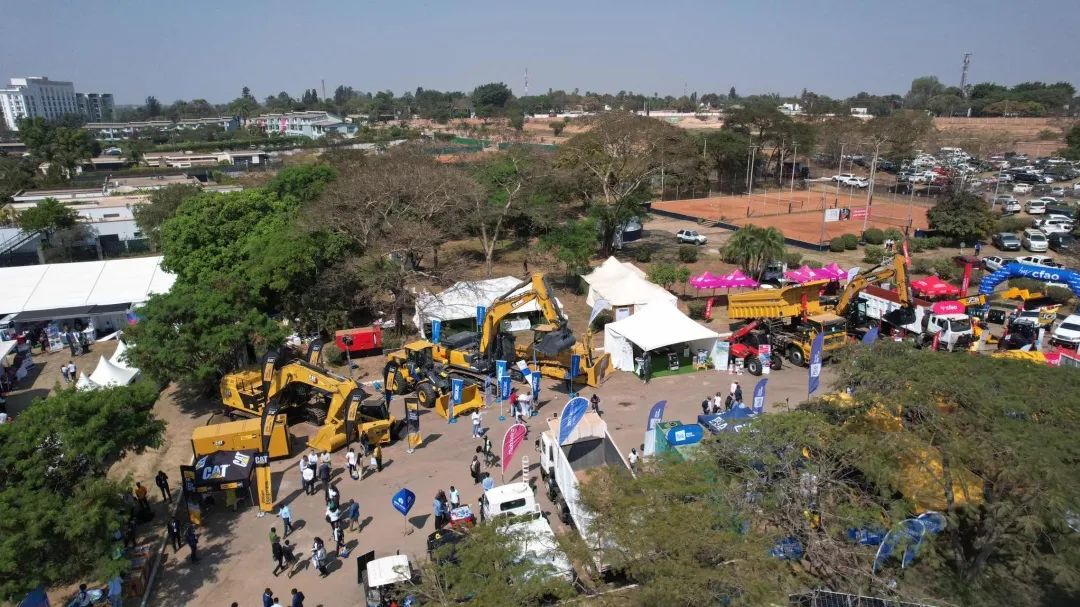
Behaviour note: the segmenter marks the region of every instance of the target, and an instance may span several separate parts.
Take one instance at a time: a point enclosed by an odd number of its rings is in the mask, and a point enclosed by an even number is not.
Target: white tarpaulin
[[[10,314],[31,311],[144,302],[154,293],[167,293],[175,281],[175,276],[161,269],[161,256],[100,261],[48,264],[0,269],[0,313]]]
[[[13,351],[17,345],[17,340],[11,340],[9,341],[0,341],[0,360],[4,359],[7,355]]]
[[[124,369],[133,369],[137,372],[138,370],[131,366],[127,359],[126,355],[128,348],[124,342],[118,339],[118,344],[114,353],[109,360],[115,365]]]
[[[647,280],[644,272],[629,262],[621,262],[610,256],[603,264],[592,272],[582,277],[589,285],[586,303],[591,307],[599,299],[606,300],[610,306],[615,308],[631,306],[639,307],[654,302],[670,302],[673,306],[678,298],[663,288]]]
[[[611,354],[611,362],[614,367],[624,371],[634,371],[633,344],[645,352],[676,344],[688,343],[692,349],[703,348],[710,351],[719,334],[703,326],[685,315],[674,306],[663,302],[653,302],[631,316],[619,321],[607,324],[605,328],[604,349]]]
[[[416,312],[413,319],[415,325],[423,331],[424,324],[434,319],[445,321],[475,318],[478,306],[490,307],[494,300],[502,296],[522,282],[520,278],[509,276],[477,281],[465,281],[456,283],[445,291],[435,294],[424,292],[417,295]],[[530,302],[515,310],[515,314],[533,312],[540,310],[536,302]],[[513,293],[518,294],[531,290],[531,286],[527,285]],[[561,308],[561,303],[556,300],[557,305]]]
[[[136,369],[125,367],[120,367],[103,356],[100,359],[97,367],[89,377],[89,381],[96,386],[104,387],[111,386],[123,386],[132,383],[140,372]]]

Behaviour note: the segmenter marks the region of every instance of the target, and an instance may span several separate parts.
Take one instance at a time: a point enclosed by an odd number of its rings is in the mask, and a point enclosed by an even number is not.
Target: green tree
[[[11,197],[21,191],[34,186],[34,164],[25,158],[0,155],[0,206],[11,202]]]
[[[914,79],[911,84],[910,89],[905,98],[905,107],[917,110],[922,110],[927,109],[930,99],[935,96],[944,93],[945,87],[936,76],[925,76]]]
[[[784,234],[775,228],[769,227],[764,228],[749,224],[736,231],[724,246],[722,250],[722,255],[726,262],[738,264],[747,274],[753,277],[759,277],[771,261],[783,259],[785,248]]]
[[[195,186],[180,184],[172,184],[151,193],[146,203],[133,206],[132,210],[136,223],[141,231],[151,242],[156,247],[161,246],[160,227],[166,220],[174,217],[183,202],[200,194],[201,189]]]
[[[552,131],[555,137],[559,137],[562,133],[566,126],[566,122],[561,120],[557,120],[549,123],[549,127]]]
[[[41,232],[45,234],[46,241],[55,232],[72,228],[77,224],[79,217],[77,211],[50,197],[44,199],[36,205],[21,212],[18,216],[18,223],[20,228],[27,232]]]
[[[147,116],[153,118],[161,115],[162,107],[160,102],[153,96],[148,96],[145,101],[144,108]]]
[[[748,137],[736,131],[728,129],[721,129],[707,132],[701,137],[704,154],[720,185],[721,190],[731,192],[735,183],[740,183],[741,175],[745,172],[748,151],[750,144]]]
[[[512,97],[512,93],[509,87],[502,82],[481,85],[475,88],[471,95],[472,102],[475,106],[476,114],[481,117],[488,117],[501,114],[503,110]]]
[[[927,211],[929,226],[943,235],[958,241],[970,243],[985,239],[992,233],[995,219],[985,200],[978,196],[964,192],[953,192],[941,200],[932,208]]]
[[[58,174],[62,179],[67,179],[81,163],[95,156],[100,150],[100,144],[89,135],[85,130],[53,125],[39,118],[24,118],[19,121],[20,137],[27,146],[32,158],[41,163],[49,163],[51,174]]]
[[[602,254],[609,254],[613,247],[618,228],[630,218],[643,215],[643,203],[650,198],[652,182],[664,172],[668,176],[696,174],[699,169],[700,153],[684,131],[663,122],[624,112],[610,112],[591,118],[589,130],[575,135],[560,148],[556,159],[557,165],[572,172],[580,185],[578,191],[588,205],[590,214],[599,220],[601,232],[600,245]]]
[[[18,422],[4,425],[0,432],[0,456],[8,464],[0,478],[0,595],[11,601],[39,585],[50,586],[120,574],[130,567],[126,560],[112,556],[120,552],[123,544],[112,537],[129,515],[121,495],[130,491],[129,481],[118,482],[105,478],[108,467],[126,453],[160,445],[164,424],[149,412],[157,396],[157,389],[151,382],[140,382],[134,385],[89,391],[60,390],[49,397],[35,402],[18,416]],[[27,554],[33,554],[33,567],[27,567]]]
[[[540,240],[541,247],[545,250],[552,251],[555,257],[564,267],[568,276],[582,273],[589,268],[589,262],[596,250],[599,234],[595,220],[589,218],[581,220],[570,221],[546,234]]]

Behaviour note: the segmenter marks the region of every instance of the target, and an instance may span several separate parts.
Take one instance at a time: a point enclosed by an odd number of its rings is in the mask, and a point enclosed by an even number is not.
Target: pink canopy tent
[[[815,270],[804,264],[803,266],[794,270],[789,270],[783,274],[787,280],[798,283],[802,283],[818,279],[815,274]]]
[[[707,271],[700,275],[691,277],[688,282],[692,286],[699,289],[712,288],[716,288],[715,283],[718,277]]]
[[[936,276],[928,276],[927,278],[911,281],[911,288],[918,293],[928,297],[946,297],[959,295],[960,289]]]
[[[837,280],[846,280],[848,273],[847,271],[842,269],[836,262],[814,271],[817,276],[822,279]]]
[[[720,280],[723,284],[723,288],[750,288],[758,286],[758,282],[736,269],[730,273],[722,276]]]

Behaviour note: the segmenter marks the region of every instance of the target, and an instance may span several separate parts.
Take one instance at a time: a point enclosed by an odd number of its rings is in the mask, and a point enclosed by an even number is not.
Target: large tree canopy
[[[130,486],[104,478],[108,466],[125,453],[159,445],[164,425],[148,411],[158,394],[152,382],[141,382],[134,385],[83,392],[68,388],[37,402],[20,414],[16,423],[0,425],[0,458],[5,464],[0,476],[0,597],[10,601],[19,600],[20,594],[40,585],[67,584],[87,575],[101,579],[127,570],[127,561],[111,558],[120,543],[113,536],[128,515],[122,495],[130,491]]]
[[[994,218],[985,200],[978,196],[963,192],[952,192],[927,211],[930,228],[936,230],[946,236],[969,244],[988,238],[993,231],[994,225]]]

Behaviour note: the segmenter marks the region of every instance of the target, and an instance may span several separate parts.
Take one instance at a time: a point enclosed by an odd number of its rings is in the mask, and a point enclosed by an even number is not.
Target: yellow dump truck
[[[775,356],[786,356],[791,363],[798,366],[806,366],[810,359],[812,343],[819,333],[824,334],[823,356],[843,346],[847,339],[847,322],[822,303],[819,293],[830,281],[812,281],[801,285],[775,289],[762,289],[730,295],[728,299],[728,318],[733,321],[746,321],[759,320],[762,326],[766,328]]]
[[[262,451],[263,445],[262,419],[252,418],[228,422],[206,425],[194,429],[191,439],[193,452],[196,457],[220,451],[234,451],[251,450]],[[274,421],[268,443],[268,454],[271,459],[291,455],[291,443],[287,428],[286,415],[279,413]]]

